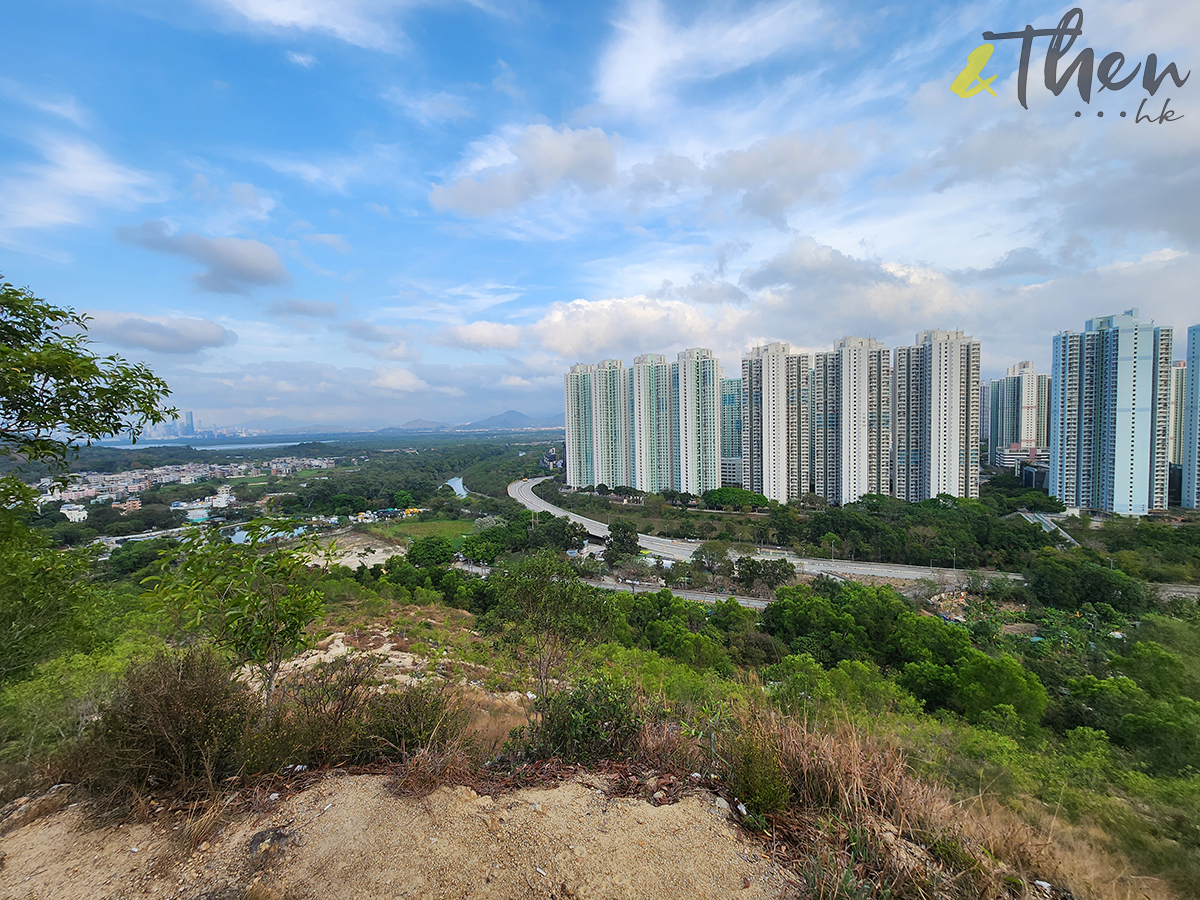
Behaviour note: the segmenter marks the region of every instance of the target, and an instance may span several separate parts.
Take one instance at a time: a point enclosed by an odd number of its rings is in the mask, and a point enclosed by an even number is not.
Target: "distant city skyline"
[[[956,96],[949,87],[986,28],[1052,27],[1063,11],[1030,0],[889,6],[796,0],[729,3],[627,0],[590,4],[334,2],[187,0],[168,5],[49,0],[6,8],[6,53],[0,63],[0,274],[40,296],[91,314],[100,348],[147,362],[173,386],[173,403],[208,424],[283,421],[331,428],[391,427],[413,419],[466,423],[512,408],[538,417],[560,408],[561,374],[574,362],[710,347],[729,373],[749,348],[776,340],[813,356],[849,333],[897,348],[925,329],[959,329],[981,341],[980,379],[996,379],[1020,359],[1050,371],[1049,335],[1131,305],[1182,335],[1200,278],[1200,119],[1196,78],[1170,93],[1182,118],[1160,126],[1133,122],[1142,87],[1094,94],[1087,115],[1077,119],[1078,92],[1030,91],[1028,110],[1015,99],[1019,42],[1001,42],[989,62],[998,95]],[[1182,0],[1120,0],[1089,12],[1082,45],[1196,67],[1200,11]],[[1041,66],[1046,42],[1035,45],[1031,67]]]

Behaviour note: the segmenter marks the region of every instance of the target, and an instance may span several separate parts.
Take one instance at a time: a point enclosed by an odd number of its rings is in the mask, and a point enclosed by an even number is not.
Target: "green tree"
[[[322,569],[328,568],[336,546],[321,547],[313,536],[286,547],[279,541],[293,537],[294,523],[260,519],[243,525],[247,539],[240,544],[224,540],[217,530],[197,527],[185,536],[177,548],[164,554],[158,574],[150,578],[155,594],[180,625],[194,627],[260,672],[267,702],[271,702],[278,673],[283,661],[306,645],[306,629],[323,611],[322,595],[310,566],[323,557]]]
[[[638,534],[636,527],[632,523],[625,520],[619,520],[609,525],[609,535],[605,542],[606,546],[604,553],[605,560],[610,566],[618,564],[620,560],[630,556],[637,556],[639,552]]]
[[[100,357],[90,351],[87,330],[88,317],[54,305],[8,283],[0,281],[0,452],[18,461],[37,462],[61,469],[78,445],[124,433],[136,440],[145,425],[159,423],[175,416],[177,410],[161,405],[170,392],[167,385],[142,364],[130,364],[117,355]]]
[[[580,642],[604,626],[608,607],[606,597],[581,581],[572,568],[549,549],[543,549],[500,574],[492,576],[498,601],[492,615],[497,619],[511,624],[513,632],[524,639],[531,651],[531,668],[536,681],[539,698],[546,698],[551,676],[571,655]]]
[[[61,472],[78,445],[125,432],[135,439],[145,425],[164,421],[176,412],[162,405],[170,390],[143,365],[130,365],[117,356],[100,357],[90,352],[86,333],[87,319],[0,280],[0,454],[19,464],[39,464]],[[93,556],[85,552],[63,552],[50,549],[44,535],[32,531],[24,520],[31,512],[33,494],[17,475],[0,478],[0,680],[15,677],[52,653],[73,645],[65,639],[73,621],[95,607],[100,595],[87,577]],[[88,535],[80,528],[80,540]]]
[[[1046,709],[1048,699],[1045,689],[1035,674],[1026,669],[1015,659],[1007,655],[995,659],[977,650],[969,650],[957,667],[957,685],[953,703],[968,720],[977,723],[985,721],[985,713],[993,708],[1003,704],[1012,707],[1030,730],[1037,725]]]
[[[444,565],[452,560],[454,556],[453,546],[447,537],[432,535],[411,541],[406,552],[406,557],[411,564],[419,568]]]

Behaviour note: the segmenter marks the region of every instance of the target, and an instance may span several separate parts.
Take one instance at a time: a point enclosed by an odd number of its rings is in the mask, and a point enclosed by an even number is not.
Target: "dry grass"
[[[223,822],[224,806],[214,798],[199,814],[194,812],[184,821],[178,833],[186,848],[190,851],[206,841],[219,830]]]
[[[469,715],[466,733],[487,757],[493,755],[503,747],[513,729],[527,724],[529,720],[528,711],[514,704],[504,697],[497,697],[481,691],[475,691],[468,694],[465,703]]]
[[[1128,860],[1113,846],[1109,836],[1095,826],[1075,825],[1063,822],[1051,810],[1028,808],[1022,812],[1032,821],[1028,823],[1010,809],[976,798],[965,806],[967,829],[976,831],[987,848],[1010,858],[1018,856],[1024,846],[1031,843],[1038,852],[1052,859],[1054,867],[1051,880],[1069,887],[1077,897],[1089,900],[1173,900],[1179,896],[1162,880],[1135,874]]]

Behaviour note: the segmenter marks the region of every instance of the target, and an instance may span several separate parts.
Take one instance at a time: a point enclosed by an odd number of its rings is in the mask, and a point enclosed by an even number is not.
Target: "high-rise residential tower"
[[[1015,465],[1019,460],[1032,458],[1043,461],[1048,460],[1049,384],[1049,376],[1036,373],[1033,362],[1024,361],[1008,368],[1006,377],[990,382],[990,406],[980,412],[989,423],[988,461],[990,465],[1009,468]]]
[[[596,485],[593,458],[593,446],[592,381],[596,369],[594,365],[574,364],[564,378],[565,404],[565,461],[566,479],[568,486],[575,488]]]
[[[928,331],[917,334],[915,346],[897,348],[895,355],[893,402],[894,495],[916,503],[942,494],[961,497],[979,497],[979,383],[980,343],[960,331]]]
[[[1200,508],[1200,324],[1188,328],[1186,364],[1186,385],[1184,399],[1184,412],[1181,438],[1182,492],[1181,505],[1190,508]]]
[[[777,342],[752,348],[742,359],[742,445],[743,487],[782,503],[808,492],[811,479],[809,468],[809,391],[812,367],[811,357],[806,354],[792,354],[787,343]]]
[[[1168,463],[1172,465],[1182,465],[1183,451],[1183,436],[1185,422],[1187,373],[1190,371],[1186,360],[1174,361],[1169,372],[1169,397],[1167,451]]]
[[[741,487],[743,482],[742,465],[742,394],[740,378],[723,378],[721,382],[721,485]]]
[[[891,394],[892,370],[889,351],[873,339],[847,337],[837,343],[834,351],[815,354],[811,383],[811,456],[812,490],[834,504],[842,505],[856,501],[864,494],[891,494]]]
[[[988,381],[980,380],[980,408],[981,412],[980,431],[980,436],[981,444],[986,443],[990,446],[991,440],[991,428],[990,417],[987,412],[991,409],[991,385]]]
[[[694,348],[680,352],[676,362],[671,364],[671,380],[677,412],[677,454],[678,458],[676,490],[696,495],[721,487],[721,389],[722,371],[717,360],[710,349]]]
[[[1136,516],[1167,507],[1168,473],[1167,444],[1172,328],[1139,323],[1137,308],[1119,315],[1089,319],[1082,333],[1062,332],[1054,337],[1051,394],[1049,491],[1067,506]]]
[[[628,385],[623,364],[620,360],[606,359],[597,364],[592,375],[592,417],[594,485],[611,487],[628,485],[629,455],[628,430]]]
[[[608,359],[594,365],[575,364],[565,376],[567,481],[570,486],[629,486],[648,492],[675,490],[698,494],[721,486],[721,368],[711,350],[696,348],[683,351],[669,364],[663,355],[649,354],[637,357],[628,370],[620,360]]]
[[[630,410],[629,414],[630,456],[629,480],[636,489],[654,494],[674,487],[672,461],[677,451],[677,431],[675,424],[678,415],[671,383],[671,368],[664,355],[648,354],[637,357],[628,371]]]

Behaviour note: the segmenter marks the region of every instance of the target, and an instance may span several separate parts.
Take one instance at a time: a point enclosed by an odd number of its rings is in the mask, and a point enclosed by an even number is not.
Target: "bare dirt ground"
[[[398,798],[387,791],[383,775],[328,775],[300,793],[263,800],[257,813],[242,813],[193,849],[166,815],[154,823],[99,827],[86,820],[83,805],[67,807],[0,836],[0,898],[22,899],[176,897],[185,900],[289,900],[369,898],[653,898],[659,900],[780,897],[785,874],[714,805],[714,796],[696,788],[678,803],[655,807],[640,798],[611,799],[586,778],[551,789],[528,789],[495,797],[479,796],[467,787],[443,788],[424,798]]]
[[[336,540],[337,550],[332,561],[353,569],[365,565],[369,567],[377,563],[381,564],[394,555],[403,555],[404,548],[376,535],[357,532],[348,529],[330,534]],[[310,557],[316,564],[324,561],[323,557]]]

